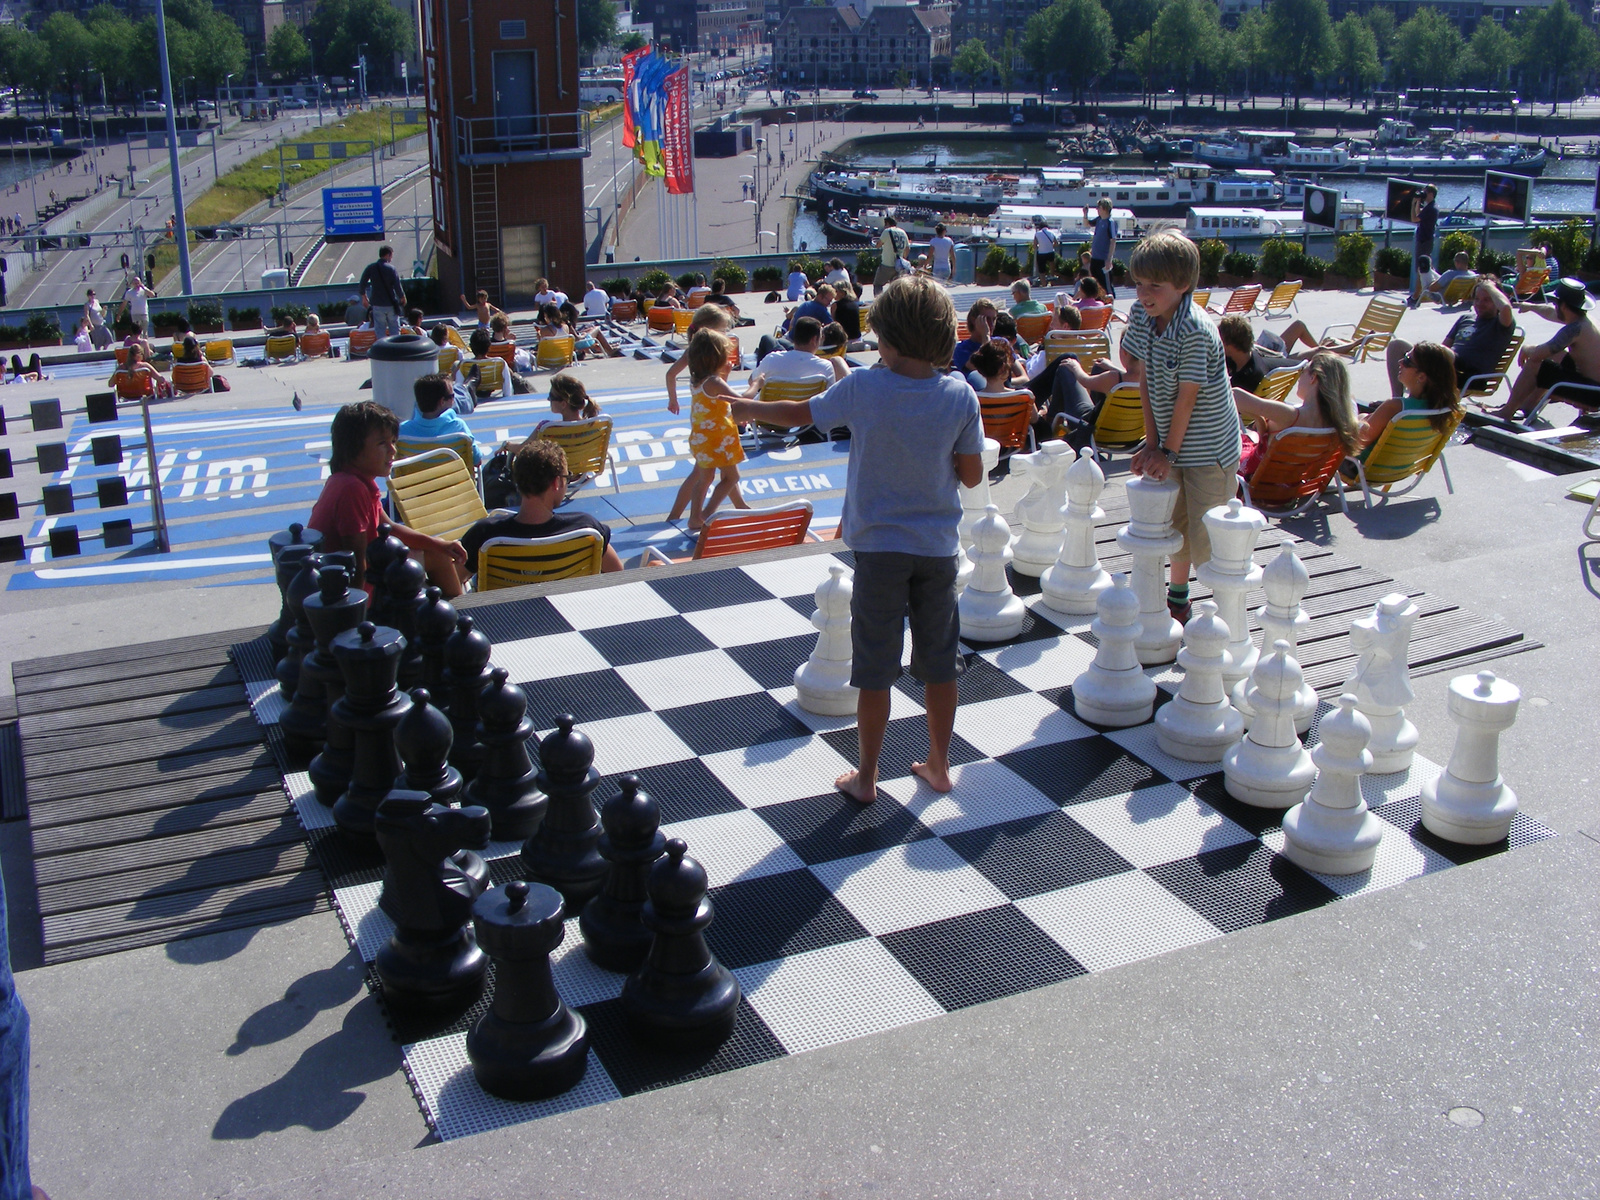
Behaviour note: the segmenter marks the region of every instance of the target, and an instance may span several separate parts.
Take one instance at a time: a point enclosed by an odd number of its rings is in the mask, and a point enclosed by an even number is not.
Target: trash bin
[[[265,289],[281,289],[289,287],[288,272],[285,268],[264,269],[261,274],[261,286]]]
[[[963,244],[955,247],[953,257],[953,269],[952,282],[956,284],[972,284],[974,280],[974,252],[970,246]]]
[[[372,399],[395,413],[399,420],[404,421],[412,417],[414,406],[414,381],[421,376],[437,372],[439,348],[430,337],[413,334],[402,334],[375,342],[368,353],[371,364]]]

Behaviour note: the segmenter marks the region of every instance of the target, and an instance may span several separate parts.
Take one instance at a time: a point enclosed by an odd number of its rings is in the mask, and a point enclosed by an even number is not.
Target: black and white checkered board
[[[493,660],[525,686],[536,727],[547,731],[558,713],[573,712],[596,746],[602,804],[622,773],[636,772],[660,805],[667,834],[684,838],[711,878],[716,915],[707,940],[740,980],[745,996],[734,1037],[713,1055],[664,1056],[642,1050],[625,1036],[617,1003],[623,979],[589,964],[574,920],[556,956],[555,977],[564,999],[587,1016],[593,1050],[584,1082],[551,1102],[515,1104],[488,1097],[474,1082],[464,1039],[488,998],[444,1028],[415,1026],[390,1013],[425,1117],[441,1138],[453,1138],[844,1041],[1188,945],[1394,884],[1505,849],[1450,846],[1419,827],[1419,788],[1441,768],[1419,756],[1409,773],[1365,778],[1367,803],[1390,824],[1370,873],[1346,877],[1310,875],[1281,856],[1280,813],[1239,804],[1223,792],[1220,770],[1169,758],[1156,747],[1153,725],[1101,732],[1071,716],[1070,682],[1093,660],[1089,621],[1037,608],[1018,640],[968,653],[951,754],[957,787],[948,796],[930,792],[908,770],[927,745],[920,687],[906,675],[895,689],[878,802],[864,809],[835,792],[830,782],[855,760],[854,721],[810,715],[797,707],[791,676],[815,645],[813,592],[834,559],[818,555],[472,608],[475,623],[495,642]],[[285,784],[331,878],[335,904],[363,960],[370,964],[393,927],[377,907],[382,863],[351,857],[301,772]],[[488,853],[496,883],[519,877],[518,844],[495,844]],[[270,726],[282,707],[267,679],[247,682],[258,717]],[[1551,837],[1545,826],[1519,815],[1510,845]],[[1170,666],[1151,670],[1164,703],[1182,676]],[[247,677],[263,674],[256,643],[238,656]]]

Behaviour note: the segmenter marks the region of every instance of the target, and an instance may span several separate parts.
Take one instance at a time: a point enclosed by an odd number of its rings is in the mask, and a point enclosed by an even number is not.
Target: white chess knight
[[[989,642],[1008,640],[1022,631],[1027,612],[1024,602],[1013,593],[1005,569],[1012,558],[1010,527],[992,502],[973,529],[973,544],[969,551],[974,567],[971,577],[959,594],[960,637],[974,641]]]
[[[1211,601],[1200,601],[1184,630],[1184,645],[1176,658],[1185,673],[1178,695],[1154,714],[1158,746],[1170,756],[1187,761],[1219,762],[1226,750],[1239,740],[1244,731],[1244,718],[1231,706],[1223,686],[1221,674],[1228,629]]]
[[[1150,665],[1173,662],[1181,642],[1182,628],[1168,611],[1163,565],[1167,558],[1182,547],[1182,537],[1172,527],[1172,516],[1179,490],[1176,480],[1157,481],[1136,475],[1128,480],[1126,487],[1131,522],[1117,533],[1118,545],[1133,557],[1132,587],[1138,599],[1139,627],[1134,647],[1140,664]]]
[[[1066,504],[1063,510],[1063,536],[1058,561],[1040,576],[1044,606],[1061,613],[1082,615],[1095,613],[1098,595],[1111,586],[1111,577],[1100,564],[1096,550],[1094,522],[1106,515],[1097,503],[1105,485],[1104,474],[1095,460],[1093,449],[1085,447],[1064,474]]]
[[[1062,548],[1067,471],[1076,461],[1070,446],[1062,440],[1045,441],[1033,454],[1013,454],[1009,461],[1011,477],[1029,480],[1030,490],[1014,511],[1024,528],[1013,545],[1013,571],[1037,578],[1056,563]]]
[[[1090,626],[1099,643],[1094,662],[1072,684],[1075,714],[1097,725],[1120,727],[1138,725],[1151,718],[1157,686],[1142,670],[1134,647],[1139,627],[1139,603],[1124,573],[1113,576],[1113,586],[1099,593],[1097,616]]]
[[[1372,724],[1373,736],[1369,748],[1373,755],[1373,773],[1394,773],[1409,770],[1419,738],[1417,728],[1405,717],[1404,708],[1414,697],[1409,675],[1409,648],[1412,629],[1420,612],[1416,605],[1403,593],[1390,593],[1379,600],[1372,613],[1351,623],[1350,641],[1358,656],[1354,672],[1344,686],[1357,697],[1357,707]]]
[[[815,591],[816,608],[810,620],[819,633],[816,645],[807,661],[795,670],[794,679],[798,704],[805,710],[822,715],[844,716],[856,713],[859,693],[849,682],[852,668],[851,607],[853,576],[847,575],[844,566],[835,564],[829,567],[829,578],[820,584]]]
[[[1230,635],[1223,672],[1224,684],[1231,689],[1241,680],[1250,677],[1259,654],[1251,639],[1245,601],[1247,592],[1262,581],[1263,571],[1252,561],[1256,540],[1267,523],[1265,516],[1235,498],[1226,505],[1208,510],[1203,517],[1211,542],[1211,559],[1196,570],[1198,580],[1213,592],[1220,615],[1229,627]]]
[[[1470,845],[1487,845],[1506,839],[1519,803],[1513,790],[1504,783],[1498,768],[1499,737],[1515,723],[1521,694],[1518,687],[1484,669],[1475,676],[1463,675],[1450,681],[1447,704],[1449,715],[1458,725],[1457,739],[1444,775],[1423,785],[1421,795],[1421,819],[1425,828],[1448,841]]]
[[[1319,773],[1307,799],[1289,810],[1283,820],[1286,858],[1309,871],[1338,875],[1359,873],[1371,869],[1383,832],[1384,822],[1368,809],[1360,788],[1361,777],[1371,766],[1371,756],[1366,747],[1371,735],[1371,725],[1355,706],[1355,697],[1347,692],[1340,697],[1338,710],[1328,715],[1319,726],[1319,743],[1310,753]]]
[[[1304,676],[1298,664],[1289,653],[1287,641],[1278,640],[1269,654],[1260,657],[1251,679],[1249,701],[1257,715],[1247,735],[1223,754],[1224,785],[1227,793],[1242,802],[1264,808],[1288,808],[1305,800],[1317,773],[1293,726],[1293,701]]]
[[[1310,623],[1310,618],[1299,604],[1309,586],[1309,574],[1291,544],[1284,542],[1278,556],[1262,571],[1262,585],[1268,603],[1255,611],[1262,628],[1263,646],[1281,639],[1289,644],[1291,654],[1298,659],[1298,636]],[[1309,683],[1303,683],[1297,694],[1294,711],[1295,730],[1302,735],[1308,731],[1317,711],[1317,694]],[[1244,717],[1247,729],[1254,716],[1246,698],[1248,680],[1242,678],[1233,686],[1232,703]]]
[[[982,517],[991,500],[989,475],[998,465],[1001,449],[1000,443],[996,439],[984,438],[982,454],[983,474],[978,485],[972,488],[958,485],[963,513],[959,529],[960,542],[963,552],[958,568],[957,586],[962,589],[971,577],[973,565],[966,552],[972,545],[972,529]]]

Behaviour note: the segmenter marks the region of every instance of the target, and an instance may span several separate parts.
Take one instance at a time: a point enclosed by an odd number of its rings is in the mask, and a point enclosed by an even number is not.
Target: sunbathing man
[[[1524,368],[1514,384],[1508,402],[1493,415],[1512,421],[1533,405],[1544,390],[1562,383],[1577,383],[1600,387],[1600,330],[1590,318],[1593,302],[1581,281],[1574,278],[1563,278],[1553,288],[1555,303],[1550,305],[1517,304],[1518,311],[1531,311],[1548,320],[1562,323],[1562,327],[1550,341],[1540,346],[1524,347],[1519,354],[1519,362]],[[1590,413],[1600,407],[1600,392],[1582,393],[1583,399],[1562,395],[1561,399]]]

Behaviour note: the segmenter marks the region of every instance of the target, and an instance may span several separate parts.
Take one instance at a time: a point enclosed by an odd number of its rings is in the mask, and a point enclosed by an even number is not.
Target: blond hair
[[[1137,281],[1149,283],[1168,283],[1185,292],[1192,290],[1197,283],[1200,267],[1200,256],[1195,243],[1183,234],[1173,230],[1164,230],[1147,237],[1135,247],[1130,258],[1129,271]]]
[[[713,376],[719,375],[722,367],[728,363],[733,343],[727,335],[715,329],[703,328],[694,334],[689,343],[685,358],[692,384],[697,386]]]
[[[1348,371],[1342,358],[1329,352],[1319,352],[1312,355],[1305,366],[1317,384],[1317,401],[1323,419],[1328,427],[1334,430],[1347,453],[1354,453],[1358,440],[1358,424],[1356,412],[1350,394]]]
[[[871,312],[872,326],[881,343],[886,342],[906,358],[928,362],[937,368],[947,367],[952,361],[956,339],[956,315],[949,293],[929,276],[902,276],[891,281],[874,300]]]
[[[702,329],[711,329],[722,333],[734,327],[734,318],[724,306],[716,304],[702,304],[694,312],[689,325],[689,336]]]

